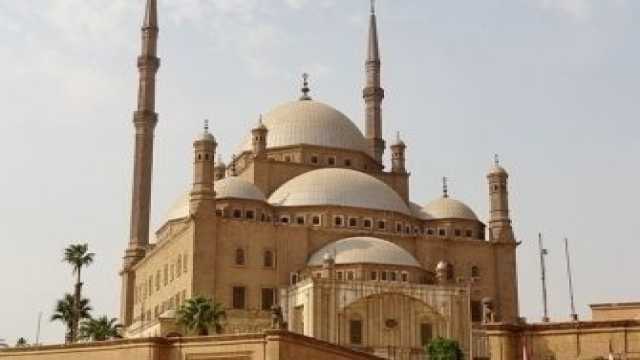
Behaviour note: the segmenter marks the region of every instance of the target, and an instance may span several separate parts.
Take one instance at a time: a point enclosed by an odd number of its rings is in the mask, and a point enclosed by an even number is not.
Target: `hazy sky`
[[[378,9],[383,62],[384,131],[388,139],[399,129],[408,145],[408,165],[411,171],[412,201],[425,203],[441,194],[440,177],[449,176],[452,196],[470,204],[483,220],[488,216],[488,195],[485,174],[496,151],[510,173],[512,215],[518,240],[519,280],[522,315],[538,321],[541,310],[537,233],[542,230],[550,253],[548,257],[551,314],[554,320],[567,319],[569,311],[562,238],[568,235],[573,250],[577,303],[581,317],[588,318],[588,303],[640,300],[638,275],[640,179],[639,34],[640,0],[379,0]],[[98,314],[118,315],[120,283],[117,273],[128,237],[133,142],[132,112],[135,106],[142,0],[0,0],[0,283],[0,336],[13,344],[18,335],[34,340],[38,312],[43,311],[42,337],[45,342],[62,342],[64,327],[48,322],[56,299],[73,289],[71,269],[61,261],[63,247],[74,242],[88,242],[97,255],[95,264],[87,270],[85,290]],[[156,229],[173,200],[190,186],[192,140],[208,117],[226,160],[262,112],[298,96],[301,72],[311,73],[312,96],[345,112],[362,128],[363,106],[361,98],[368,0],[160,0],[161,27],[158,113],[153,191],[153,224]]]

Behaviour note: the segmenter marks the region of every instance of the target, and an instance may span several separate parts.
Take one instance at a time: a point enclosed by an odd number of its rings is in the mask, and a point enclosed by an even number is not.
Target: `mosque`
[[[193,182],[178,199],[161,226],[150,234],[149,225],[154,137],[158,116],[155,110],[156,74],[161,64],[156,50],[159,31],[157,0],[147,0],[142,36],[142,51],[137,61],[139,72],[138,107],[134,114],[135,142],[131,230],[122,268],[121,316],[127,338],[162,337],[187,335],[175,323],[175,309],[190,297],[203,296],[224,304],[228,317],[223,325],[223,334],[255,333],[272,327],[272,309],[280,309],[287,331],[387,358],[422,359],[425,345],[436,336],[457,339],[467,353],[474,351],[473,335],[478,324],[484,321],[514,322],[519,318],[516,264],[516,243],[508,207],[508,173],[496,160],[485,176],[490,210],[485,223],[468,205],[449,196],[445,180],[442,196],[436,199],[413,199],[405,159],[410,148],[398,137],[387,142],[382,138],[384,89],[381,80],[382,65],[375,9],[371,9],[364,69],[367,78],[362,90],[365,117],[356,123],[338,110],[313,98],[305,75],[299,98],[276,105],[274,109],[247,121],[249,130],[227,165],[218,154],[217,143],[207,124],[193,143]],[[391,151],[390,165],[382,162],[385,151]]]

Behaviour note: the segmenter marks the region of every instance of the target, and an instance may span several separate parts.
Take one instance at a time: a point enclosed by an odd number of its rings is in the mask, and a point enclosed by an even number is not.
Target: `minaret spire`
[[[155,111],[155,98],[156,74],[160,65],[160,60],[157,56],[158,25],[157,6],[157,0],[147,0],[142,28],[142,40],[141,53],[137,60],[137,65],[139,72],[138,105],[133,117],[135,133],[133,183],[129,245],[125,253],[124,264],[121,274],[123,284],[121,302],[121,321],[126,327],[133,322],[133,299],[135,280],[135,273],[131,271],[132,266],[145,256],[145,252],[149,244],[149,229],[153,159],[154,131],[159,117]]]
[[[363,91],[363,97],[365,101],[365,133],[369,146],[369,153],[378,163],[382,164],[382,158],[385,148],[385,143],[382,137],[382,114],[381,106],[384,95],[384,91],[381,87],[381,65],[377,25],[377,20],[375,12],[375,0],[371,0],[371,10],[369,26],[367,55],[365,64],[366,78],[366,85]]]
[[[138,107],[134,114],[135,140],[135,150],[130,241],[129,248],[143,248],[148,245],[149,233],[149,220],[153,156],[154,130],[159,117],[155,111],[155,98],[156,74],[161,62],[157,56],[158,23],[157,18],[157,0],[147,0],[142,30],[142,43],[141,54],[138,58],[137,63],[139,74]]]

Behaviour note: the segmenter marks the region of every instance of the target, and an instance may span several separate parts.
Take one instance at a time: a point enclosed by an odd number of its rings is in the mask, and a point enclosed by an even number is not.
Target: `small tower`
[[[516,322],[519,316],[518,291],[516,250],[517,245],[511,224],[508,205],[508,188],[507,183],[508,175],[505,169],[500,166],[498,156],[495,154],[494,164],[487,175],[490,199],[489,236],[489,241],[494,244],[496,263],[496,286],[497,290],[495,301],[495,320],[505,322]]]
[[[392,172],[397,173],[406,174],[405,157],[406,144],[401,140],[399,131],[397,135],[395,143],[390,147],[392,152]]]
[[[223,160],[222,156],[218,155],[217,159],[214,166],[214,180],[216,181],[224,179],[226,175],[226,165]]]
[[[190,194],[190,214],[193,216],[215,212],[214,170],[215,152],[217,145],[215,138],[209,131],[208,120],[205,120],[204,131],[193,143],[194,153],[193,178],[193,183],[192,190]]]
[[[509,212],[508,199],[508,174],[504,168],[500,165],[498,155],[495,154],[494,163],[487,176],[489,188],[490,200],[489,241],[500,242],[505,242],[514,241]]]
[[[262,119],[262,115],[260,115],[258,123],[256,127],[251,130],[252,136],[252,145],[254,157],[258,158],[262,158],[266,155],[267,139],[268,130],[263,123]]]

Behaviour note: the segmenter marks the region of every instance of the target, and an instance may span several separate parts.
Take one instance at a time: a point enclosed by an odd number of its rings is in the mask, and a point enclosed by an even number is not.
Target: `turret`
[[[370,155],[381,165],[385,147],[385,143],[382,137],[382,112],[381,105],[384,98],[384,90],[381,86],[381,65],[377,27],[377,22],[374,5],[374,1],[372,0],[369,29],[367,57],[365,62],[366,84],[363,90],[363,96],[365,103],[365,134],[367,141]]]
[[[489,237],[489,241],[514,241],[511,226],[508,202],[508,174],[505,169],[501,166],[497,154],[495,157],[494,164],[487,175],[490,199]]]
[[[190,194],[190,211],[191,215],[196,216],[201,214],[214,213],[215,211],[214,171],[215,152],[217,145],[215,138],[209,132],[208,121],[205,120],[204,132],[193,142],[194,153],[193,174],[193,183],[192,190]]]
[[[224,179],[226,175],[226,165],[220,155],[218,155],[217,159],[214,166],[214,181],[216,181]]]
[[[405,157],[406,144],[402,141],[400,137],[400,133],[398,131],[395,143],[390,147],[392,152],[392,172],[397,173],[406,174]]]
[[[256,158],[261,158],[266,155],[267,139],[268,130],[262,121],[262,115],[260,115],[258,123],[256,127],[251,130],[252,136],[252,143],[253,153]]]

